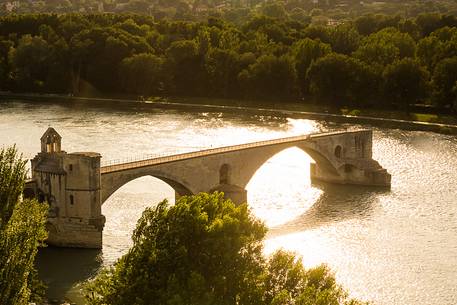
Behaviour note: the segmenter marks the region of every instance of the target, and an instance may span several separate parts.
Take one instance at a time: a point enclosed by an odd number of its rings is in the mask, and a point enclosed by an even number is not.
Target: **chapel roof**
[[[49,127],[43,135],[42,134],[41,140],[45,140],[48,136],[58,137],[58,139],[62,139],[62,138],[57,132],[54,128],[50,127]]]

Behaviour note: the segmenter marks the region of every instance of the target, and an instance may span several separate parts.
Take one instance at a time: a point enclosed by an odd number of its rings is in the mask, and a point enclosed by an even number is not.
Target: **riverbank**
[[[366,109],[350,109],[346,108],[340,109],[311,104],[297,103],[261,103],[252,101],[200,98],[169,98],[159,97],[142,99],[87,97],[80,97],[67,95],[49,94],[21,94],[6,92],[0,92],[0,100],[13,100],[18,99],[32,101],[48,102],[53,101],[70,102],[74,101],[85,102],[96,102],[103,103],[107,102],[144,104],[159,108],[177,108],[207,111],[237,111],[250,112],[254,114],[271,115],[282,115],[296,118],[300,118],[331,121],[341,123],[366,124],[378,127],[413,130],[429,131],[446,134],[457,134],[457,118],[452,116],[418,113],[411,113],[396,111],[389,111]]]

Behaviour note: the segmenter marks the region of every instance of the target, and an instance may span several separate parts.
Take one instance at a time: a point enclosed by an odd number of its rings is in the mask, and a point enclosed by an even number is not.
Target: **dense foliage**
[[[1,304],[8,305],[25,305],[37,300],[42,296],[42,290],[34,267],[35,259],[38,247],[46,237],[45,223],[47,218],[47,206],[34,200],[21,200],[25,177],[25,162],[18,157],[15,148],[0,149],[0,296]]]
[[[270,304],[281,305],[287,304],[302,305],[311,304],[330,305],[349,304],[356,305],[361,303],[348,298],[347,294],[335,281],[334,277],[324,265],[307,271],[299,259],[291,254],[279,251],[266,260],[262,254],[262,241],[266,232],[265,226],[251,215],[246,204],[236,206],[230,200],[224,200],[222,193],[203,194],[182,197],[171,207],[165,200],[156,207],[146,209],[138,223],[133,235],[134,246],[110,269],[103,270],[87,287],[87,299],[90,304],[115,304],[200,305]]]
[[[26,0],[5,0],[0,5],[0,15],[19,13],[69,13],[73,12],[86,13],[131,13],[146,14],[156,19],[203,20],[209,17],[218,17],[238,23],[244,22],[254,14],[263,14],[274,17],[288,17],[294,20],[317,23],[336,22],[344,21],[363,14],[371,13],[393,15],[399,14],[406,17],[414,17],[422,13],[444,13],[457,15],[457,3],[452,0],[435,0],[431,1],[415,0],[386,0],[382,1],[368,0],[363,1],[357,0],[38,0],[34,1]]]
[[[457,18],[449,15],[423,14],[411,19],[378,15],[366,15],[338,25],[324,26],[295,21],[287,17],[275,18],[263,15],[256,15],[240,26],[217,18],[210,18],[203,22],[183,21],[156,21],[151,17],[142,15],[82,14],[52,15],[47,14],[35,15],[8,15],[0,19],[0,90],[25,92],[71,93],[77,95],[128,95],[139,96],[162,95],[257,99],[291,100],[304,99],[330,104],[369,107],[401,107],[420,102],[450,108],[456,104],[456,98]]]

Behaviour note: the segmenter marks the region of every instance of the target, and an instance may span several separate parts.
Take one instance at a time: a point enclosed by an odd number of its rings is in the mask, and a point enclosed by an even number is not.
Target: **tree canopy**
[[[26,175],[25,162],[18,156],[16,148],[0,149],[0,298],[5,305],[26,305],[30,302],[40,300],[43,292],[42,287],[37,278],[37,274],[34,266],[37,250],[47,236],[45,228],[47,217],[47,206],[34,200],[22,200],[22,194]]]
[[[304,268],[299,258],[290,253],[279,251],[267,259],[263,255],[262,243],[267,228],[258,220],[253,217],[246,204],[236,205],[229,200],[225,200],[222,193],[202,194],[180,197],[173,207],[165,200],[153,208],[146,209],[141,217],[133,234],[133,247],[110,268],[103,270],[88,286],[86,291],[89,304],[159,304],[191,305],[280,304],[294,304],[298,305],[313,304],[329,305],[348,304],[361,304],[360,302],[349,298],[347,293],[336,283],[333,275],[325,265],[308,270]]]
[[[18,92],[69,93],[76,95],[160,96],[213,97],[236,99],[255,99],[261,101],[292,101],[302,100],[328,105],[370,107],[402,107],[420,102],[445,108],[452,108],[452,79],[444,76],[444,65],[457,55],[457,18],[447,15],[421,15],[416,18],[391,17],[379,15],[366,15],[334,25],[316,25],[281,17],[280,6],[274,5],[265,9],[266,15],[255,15],[239,25],[220,18],[211,17],[203,21],[184,21],[156,20],[150,16],[127,14],[70,14],[66,15],[40,14],[13,15],[0,18],[0,90]],[[406,82],[392,72],[399,62],[413,62],[420,74],[420,86],[417,81]],[[392,95],[394,86],[411,92],[420,89],[420,95]]]

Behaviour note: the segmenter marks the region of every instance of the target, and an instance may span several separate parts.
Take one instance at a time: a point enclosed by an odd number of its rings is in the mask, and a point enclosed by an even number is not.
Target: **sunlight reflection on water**
[[[455,274],[457,267],[457,187],[457,137],[432,133],[383,129],[375,129],[373,147],[374,158],[392,174],[392,188],[388,192],[369,188],[318,184],[312,185],[309,180],[309,157],[299,149],[291,148],[276,155],[260,168],[247,187],[249,203],[254,214],[265,221],[270,228],[265,245],[266,254],[281,248],[299,252],[308,267],[327,262],[336,274],[337,278],[354,296],[383,305],[435,305],[457,305],[457,278]],[[63,149],[67,151],[98,151],[106,160],[146,154],[193,150],[328,130],[353,126],[298,119],[287,119],[280,116],[154,109],[150,106],[78,104],[61,105],[14,102],[0,105],[0,146],[16,143],[20,151],[32,156],[39,150],[39,138],[50,124],[63,136]],[[142,177],[120,188],[101,208],[107,219],[104,235],[104,249],[100,252],[77,250],[47,249],[41,252],[40,274],[50,286],[50,295],[59,298],[64,296],[81,305],[78,282],[84,281],[103,264],[111,264],[128,249],[132,230],[145,207],[154,205],[166,197],[173,201],[174,191],[162,181],[149,177]],[[67,266],[70,260],[73,268]]]

